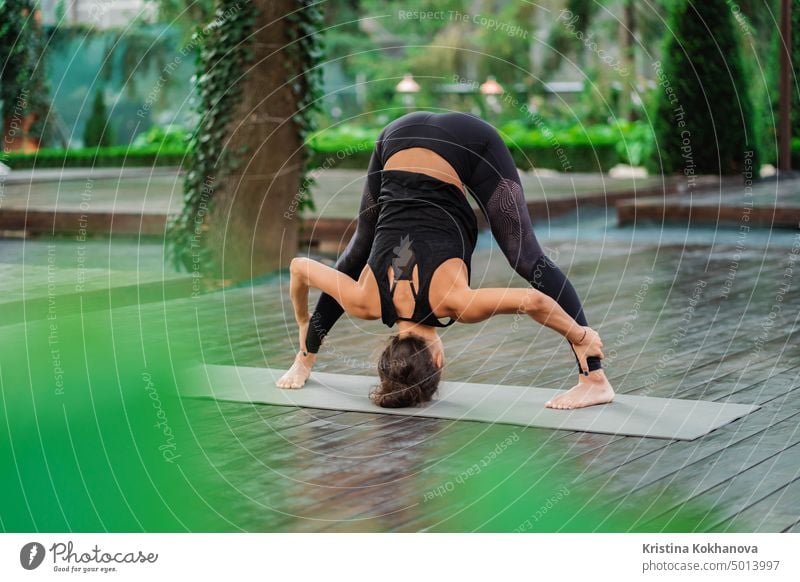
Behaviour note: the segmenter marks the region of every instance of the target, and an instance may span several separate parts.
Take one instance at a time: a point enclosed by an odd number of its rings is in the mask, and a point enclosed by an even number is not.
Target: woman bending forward
[[[310,374],[322,341],[344,311],[353,317],[371,320],[380,319],[388,326],[397,325],[397,334],[391,337],[378,362],[380,385],[370,395],[376,404],[386,407],[406,407],[429,401],[437,389],[445,356],[437,329],[457,322],[476,323],[498,314],[524,314],[564,336],[575,355],[579,370],[578,384],[545,404],[550,408],[571,409],[610,402],[615,394],[601,367],[602,342],[597,332],[589,328],[579,299],[571,283],[543,251],[534,233],[517,171],[507,147],[492,126],[473,115],[459,112],[433,113],[412,112],[390,123],[380,134],[370,162],[355,234],[333,268],[307,258],[295,258],[291,263],[290,292],[300,332],[300,349],[290,370],[276,384],[283,388],[301,388]],[[528,288],[470,288],[471,256],[478,236],[477,222],[467,198],[468,193],[477,201],[502,252],[516,272],[532,285]],[[323,291],[312,316],[308,314],[308,295],[310,286]]]

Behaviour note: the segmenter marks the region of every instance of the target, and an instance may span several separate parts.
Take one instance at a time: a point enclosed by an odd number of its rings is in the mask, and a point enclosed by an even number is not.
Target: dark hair
[[[370,394],[371,401],[382,407],[391,408],[409,407],[430,401],[437,389],[440,381],[441,369],[434,363],[432,354],[425,341],[416,335],[409,334],[402,337],[394,334],[379,358],[378,369],[380,384]]]

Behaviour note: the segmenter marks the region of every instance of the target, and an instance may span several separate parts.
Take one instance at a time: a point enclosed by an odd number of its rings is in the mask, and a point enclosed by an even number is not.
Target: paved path
[[[748,228],[759,227],[766,228],[770,227],[800,229],[800,179],[759,182],[749,187],[742,185],[691,195],[682,195],[670,197],[644,197],[619,201],[616,205],[619,224],[663,222],[730,225]]]
[[[122,169],[93,169],[37,170],[34,174],[30,171],[14,171],[6,177],[0,209],[57,209],[63,211],[118,212],[173,213],[179,210],[182,199],[182,174],[176,170],[167,168],[123,170]],[[538,200],[549,198],[571,198],[589,193],[611,192],[656,186],[660,183],[660,178],[616,179],[597,174],[576,174],[537,177],[531,173],[522,173],[523,183],[527,199]],[[357,214],[365,173],[357,170],[331,170],[319,171],[317,183],[312,189],[317,211],[311,214],[328,218],[352,218]],[[265,195],[269,189],[265,183]]]
[[[59,234],[73,237],[80,228],[92,235],[110,233],[158,237],[163,236],[168,216],[179,211],[182,200],[182,175],[176,170],[159,168],[153,171],[110,169],[87,170],[83,176],[79,170],[65,171],[62,177],[52,171],[42,171],[41,178],[31,181],[31,173],[12,173],[4,182],[0,181],[0,234]],[[681,191],[686,186],[681,178],[614,179],[596,174],[538,175],[523,172],[522,179],[531,216],[538,225],[556,215],[584,206],[609,206],[616,200],[655,194],[663,195]],[[335,253],[343,247],[354,229],[364,178],[362,171],[333,169],[319,172],[313,189],[316,209],[308,213],[302,229],[305,243],[321,251]],[[716,178],[699,177],[699,185],[717,184]],[[481,224],[482,215],[472,203]],[[268,197],[268,184],[264,194]]]

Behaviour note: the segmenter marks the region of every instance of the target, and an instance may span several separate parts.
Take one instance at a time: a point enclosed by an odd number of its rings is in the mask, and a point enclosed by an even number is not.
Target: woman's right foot
[[[573,409],[608,403],[613,400],[615,393],[610,383],[601,369],[589,373],[589,376],[581,376],[577,385],[564,393],[558,395],[544,405],[549,408],[560,409]]]
[[[315,359],[315,354],[309,354],[305,357],[302,353],[298,353],[292,366],[281,378],[276,381],[276,386],[286,389],[295,389],[302,388],[310,375],[312,366]]]

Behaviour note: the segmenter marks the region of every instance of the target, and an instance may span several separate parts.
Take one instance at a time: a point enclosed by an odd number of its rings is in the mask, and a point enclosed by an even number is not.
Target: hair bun
[[[437,389],[441,375],[441,369],[434,364],[431,353],[425,341],[416,335],[411,334],[401,337],[396,335],[392,337],[381,355],[378,365],[380,384],[370,394],[370,398],[376,405],[387,408],[397,408],[413,406],[430,401]]]

